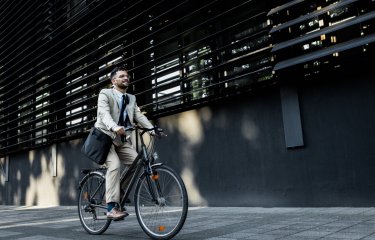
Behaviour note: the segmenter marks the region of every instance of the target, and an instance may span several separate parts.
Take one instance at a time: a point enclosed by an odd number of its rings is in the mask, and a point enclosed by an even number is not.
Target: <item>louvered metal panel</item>
[[[188,0],[177,2],[172,0],[148,1],[84,1],[80,0],[44,1],[8,1],[0,4],[0,130],[0,155],[3,156],[16,151],[31,149],[56,142],[82,137],[91,128],[96,118],[96,105],[97,95],[100,89],[111,86],[108,75],[114,66],[126,65],[134,79],[130,91],[137,95],[138,103],[151,119],[188,109],[223,98],[245,93],[258,87],[272,82],[272,60],[269,34],[270,26],[266,16],[268,9],[265,2],[257,0],[252,1],[238,0],[230,1],[206,0],[197,2]]]

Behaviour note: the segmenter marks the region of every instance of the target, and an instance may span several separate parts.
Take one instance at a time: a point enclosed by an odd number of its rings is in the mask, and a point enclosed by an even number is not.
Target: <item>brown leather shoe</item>
[[[116,208],[114,208],[109,212],[107,212],[107,218],[109,219],[116,220],[123,219],[123,218],[128,216],[129,214],[125,212],[120,211]]]

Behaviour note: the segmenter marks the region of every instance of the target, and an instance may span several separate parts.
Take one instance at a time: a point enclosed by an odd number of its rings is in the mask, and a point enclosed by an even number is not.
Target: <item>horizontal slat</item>
[[[336,25],[333,25],[314,32],[312,32],[294,39],[277,44],[274,45],[272,51],[273,52],[286,48],[291,46],[311,39],[326,34],[346,28],[356,24],[364,22],[369,20],[373,18],[375,18],[375,11],[373,11],[361,16],[357,17],[348,21],[343,22]]]
[[[277,31],[279,31],[288,27],[294,25],[303,21],[320,15],[327,12],[335,9],[349,4],[357,1],[359,0],[343,0],[337,3],[333,4],[319,10],[315,11],[311,13],[308,13],[295,19],[289,21],[276,26],[271,29],[270,32],[271,34]]]
[[[345,42],[317,51],[307,54],[283,61],[277,63],[274,68],[275,71],[287,68],[292,66],[310,61],[316,59],[332,54],[336,52],[339,52],[358,47],[374,42],[375,42],[375,34],[370,34],[370,35],[363,37],[362,37]]]
[[[292,6],[296,5],[297,4],[306,1],[304,0],[295,0],[291,1],[287,3],[280,6],[276,7],[272,9],[268,12],[267,16],[269,16],[275,13],[291,7]]]

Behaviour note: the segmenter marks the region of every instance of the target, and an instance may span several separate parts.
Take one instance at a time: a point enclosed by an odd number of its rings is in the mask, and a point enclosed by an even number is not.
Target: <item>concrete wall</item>
[[[88,159],[82,159],[80,152],[80,147],[83,140],[77,140],[46,147],[41,149],[9,155],[9,160],[8,181],[5,181],[4,176],[1,176],[0,186],[1,190],[0,200],[0,204],[31,205],[69,205],[76,204],[77,188],[80,177],[80,169],[85,168],[96,167]],[[53,148],[57,149],[54,152]]]
[[[182,175],[188,189],[191,205],[210,206],[375,206],[375,149],[374,145],[375,123],[375,83],[370,75],[333,81],[323,80],[317,83],[294,84],[298,92],[304,143],[303,147],[291,149],[286,148],[279,88],[269,89],[260,93],[233,99],[208,106],[159,119],[159,125],[165,129],[169,136],[160,143],[159,152],[160,158]],[[94,166],[87,160],[82,158],[79,151],[82,141],[78,140],[56,145],[57,176],[53,177],[54,165],[51,147],[9,156],[9,181],[5,182],[2,176],[0,183],[0,204],[17,204],[38,205],[55,204],[65,205],[76,204],[76,187],[80,177],[79,168]]]

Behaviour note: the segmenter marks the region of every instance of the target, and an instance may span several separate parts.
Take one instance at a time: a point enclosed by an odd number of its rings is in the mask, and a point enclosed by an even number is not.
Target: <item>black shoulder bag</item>
[[[93,127],[90,132],[82,147],[81,151],[86,157],[100,165],[104,164],[106,160],[107,156],[112,145],[112,138],[97,128]]]

